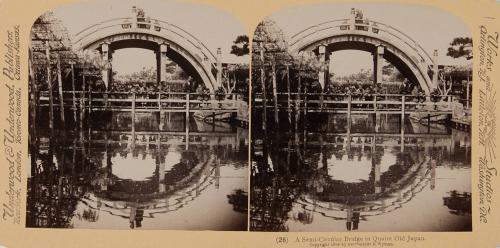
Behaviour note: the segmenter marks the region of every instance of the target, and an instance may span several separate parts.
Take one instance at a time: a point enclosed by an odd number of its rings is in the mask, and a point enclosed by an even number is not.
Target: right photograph
[[[281,10],[265,18],[257,27],[252,38],[251,93],[251,153],[250,230],[272,232],[340,232],[344,231],[407,232],[439,232],[472,231],[471,194],[471,131],[472,101],[472,34],[461,19],[447,11],[421,5],[385,4],[332,4],[302,5]]]

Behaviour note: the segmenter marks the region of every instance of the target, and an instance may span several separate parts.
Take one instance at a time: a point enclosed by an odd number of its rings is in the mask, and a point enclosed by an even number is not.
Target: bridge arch
[[[204,44],[193,35],[185,30],[173,24],[157,19],[147,18],[136,16],[132,17],[116,18],[101,22],[88,27],[76,34],[73,44],[76,50],[95,50],[99,51],[105,61],[109,62],[112,58],[113,52],[120,49],[129,48],[142,48],[151,50],[156,53],[158,74],[157,81],[165,81],[165,66],[167,57],[174,61],[197,81],[204,84],[212,92],[219,87],[219,80],[222,68],[220,57],[220,49],[215,56]],[[103,80],[107,86],[111,79],[111,72],[109,68],[102,71]]]
[[[381,83],[382,67],[381,59],[383,58],[394,65],[403,75],[411,81],[416,82],[427,94],[437,87],[437,78],[434,77],[437,67],[436,60],[437,54],[436,50],[432,57],[415,41],[411,37],[389,25],[364,18],[359,10],[351,9],[351,18],[327,21],[307,28],[299,32],[291,37],[290,47],[292,51],[296,53],[313,52],[321,57],[319,60],[327,64],[323,68],[327,68],[329,56],[332,52],[343,50],[359,50],[369,52],[373,54],[374,62],[374,82]],[[319,80],[323,86],[327,79],[324,71],[320,71]]]

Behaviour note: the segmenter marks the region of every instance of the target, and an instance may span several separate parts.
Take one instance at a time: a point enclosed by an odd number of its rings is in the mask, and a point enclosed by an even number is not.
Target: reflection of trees
[[[469,192],[465,192],[461,193],[455,190],[452,191],[447,193],[449,195],[445,197],[443,197],[443,204],[448,207],[449,210],[450,208],[450,213],[457,215],[460,215],[471,214],[472,203],[471,202],[471,193]]]
[[[247,213],[248,209],[248,195],[245,191],[241,189],[236,189],[238,190],[233,191],[233,193],[227,196],[228,198],[228,202],[233,205],[233,210],[237,212],[246,213]]]
[[[68,228],[74,215],[79,200],[86,192],[90,187],[89,182],[92,175],[91,171],[96,168],[95,164],[90,163],[89,161],[82,162],[89,165],[83,168],[81,159],[76,159],[68,149],[54,149],[54,147],[64,147],[65,143],[65,135],[52,137],[49,141],[47,151],[32,150],[31,156],[35,156],[37,159],[32,160],[32,175],[28,180],[27,209],[26,225],[29,227],[49,227]],[[76,171],[75,167],[80,168]]]
[[[292,188],[283,187],[279,189],[269,186],[267,187],[254,187],[251,196],[252,207],[250,212],[251,216],[251,229],[255,231],[288,231],[288,228],[285,224],[288,218],[288,213],[292,208],[293,196],[295,195],[291,194]]]
[[[73,217],[90,222],[96,222],[99,218],[98,209],[86,209],[79,212],[75,210],[81,199],[86,197],[88,191],[109,198],[117,198],[130,199],[131,195],[139,200],[140,196],[158,190],[158,167],[153,177],[143,182],[137,182],[130,180],[120,180],[112,174],[111,160],[112,154],[117,154],[122,146],[109,144],[104,152],[98,144],[91,149],[90,145],[82,143],[77,147],[73,146],[72,149],[64,149],[69,146],[64,134],[50,138],[47,149],[31,149],[31,155],[33,159],[31,176],[28,180],[27,209],[27,227],[51,227],[70,228]],[[206,154],[208,148],[197,149],[193,146],[191,151],[182,153],[180,161],[165,175],[165,180],[171,184],[184,180],[194,167],[199,163],[198,158],[201,154]],[[140,223],[135,223],[136,227],[140,227]],[[40,147],[47,146],[43,142]],[[190,183],[186,180],[182,185]],[[106,153],[107,158],[103,159]],[[102,165],[105,160],[106,165]]]
[[[252,173],[251,183],[252,181],[251,208],[250,212],[251,216],[250,224],[253,231],[288,231],[288,226],[285,224],[289,217],[289,213],[292,209],[292,205],[294,201],[302,192],[305,188],[305,181],[301,179],[307,176],[312,172],[299,162],[301,156],[296,153],[288,153],[276,145],[273,145],[273,141],[268,141],[272,163],[272,167],[268,164],[261,161],[267,161],[267,158],[259,157],[259,161],[257,161],[258,173]],[[280,142],[279,138],[273,140],[278,143]],[[289,159],[282,159],[286,157],[290,155]]]
[[[304,224],[313,223],[313,212],[319,212],[323,215],[335,219],[351,219],[346,222],[348,230],[356,230],[364,216],[383,214],[399,208],[434,180],[436,164],[448,163],[451,155],[449,146],[440,141],[431,146],[429,141],[412,140],[404,139],[405,145],[401,145],[399,138],[386,138],[373,136],[348,138],[344,135],[329,135],[318,134],[308,135],[306,141],[301,133],[298,143],[294,138],[284,138],[273,132],[269,132],[268,140],[264,139],[262,149],[267,149],[269,160],[263,156],[266,152],[255,151],[253,158],[251,208],[251,229],[257,231],[288,231],[287,221],[291,219]],[[368,179],[350,183],[335,179],[328,175],[328,163],[341,163],[345,155],[351,160],[360,161],[363,157],[371,161],[372,167]],[[385,152],[395,157],[395,163],[384,167],[384,171],[380,172]],[[301,206],[301,211],[291,211],[294,205]],[[352,209],[352,215],[345,215],[347,209]],[[285,133],[284,137],[293,136]],[[382,200],[388,201],[381,205]]]

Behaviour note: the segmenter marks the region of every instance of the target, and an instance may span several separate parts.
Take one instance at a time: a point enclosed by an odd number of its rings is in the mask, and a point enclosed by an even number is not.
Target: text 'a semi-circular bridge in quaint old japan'
[[[351,11],[351,17],[346,19],[340,19],[323,22],[307,28],[299,32],[291,37],[290,47],[292,51],[299,54],[303,52],[313,52],[320,57],[320,61],[326,64],[323,68],[328,68],[328,63],[331,53],[342,50],[359,50],[369,52],[373,54],[374,66],[374,82],[379,84],[382,80],[382,59],[385,59],[392,64],[411,82],[415,82],[428,94],[437,87],[437,50],[435,50],[432,57],[414,40],[408,35],[389,25],[364,18],[362,12],[353,8]],[[319,73],[319,81],[323,87],[328,79],[327,74],[328,70],[322,69]]]
[[[221,53],[219,48],[217,51],[217,56],[211,51],[197,38],[193,34],[174,24],[158,19],[151,18],[146,16],[143,11],[134,7],[132,11],[132,15],[128,17],[116,18],[97,23],[86,28],[76,34],[73,44],[77,51],[92,50],[96,50],[100,52],[105,62],[110,62],[114,51],[126,48],[140,48],[152,50],[156,53],[157,69],[157,82],[166,81],[166,61],[167,57],[179,65],[187,74],[192,76],[196,81],[201,82],[213,92],[220,86],[222,66],[220,58]],[[102,71],[103,80],[106,85],[112,80],[111,67]]]

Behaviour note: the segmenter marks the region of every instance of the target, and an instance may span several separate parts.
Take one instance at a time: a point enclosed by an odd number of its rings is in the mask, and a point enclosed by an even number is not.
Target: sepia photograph
[[[169,1],[154,1],[114,0],[63,4],[42,14],[35,20],[31,28],[29,50],[29,157],[27,167],[26,228],[137,229],[246,231],[248,219],[249,79],[249,39],[243,25],[229,13],[208,5]]]
[[[465,21],[449,12],[425,5],[339,3],[318,3],[290,7],[279,10],[262,20],[256,28],[252,38],[251,87],[251,123],[250,230],[270,232],[437,232],[472,231],[471,173],[472,73],[472,36]]]

